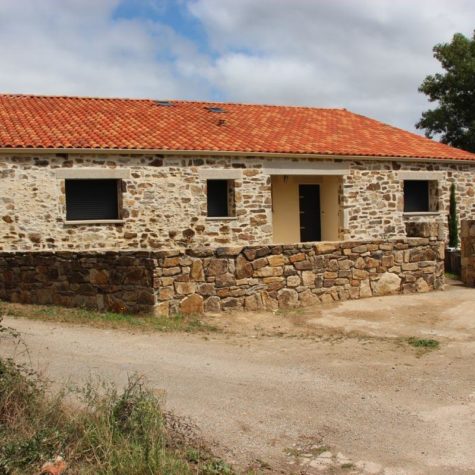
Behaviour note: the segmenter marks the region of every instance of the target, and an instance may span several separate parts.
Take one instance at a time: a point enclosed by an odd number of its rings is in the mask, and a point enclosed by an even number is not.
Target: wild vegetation
[[[145,315],[131,315],[122,313],[102,312],[80,308],[68,308],[64,307],[21,304],[0,302],[0,315],[7,315],[26,318],[67,323],[84,324],[97,328],[130,329],[146,331],[154,331],[167,332],[172,331],[195,332],[212,332],[217,331],[216,327],[202,321],[198,315],[190,315],[176,314],[169,317]]]
[[[177,475],[188,474],[213,475],[234,473],[231,467],[221,460],[213,457],[192,426],[162,410],[160,397],[147,387],[142,378],[138,376],[131,377],[123,390],[106,383],[91,383],[79,388],[70,388],[57,392],[52,392],[50,384],[26,366],[19,365],[10,359],[0,359],[0,474],[37,474],[45,462],[61,457],[67,466],[65,474],[112,474],[116,475],[143,474]],[[7,332],[0,322],[1,338],[17,336]]]

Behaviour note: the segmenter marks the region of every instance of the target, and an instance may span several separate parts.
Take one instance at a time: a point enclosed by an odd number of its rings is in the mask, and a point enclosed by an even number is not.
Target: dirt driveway
[[[259,466],[273,473],[310,473],[459,474],[475,472],[475,291],[451,285],[447,291],[400,297],[387,297],[347,302],[283,314],[237,314],[224,317],[209,317],[224,330],[215,334],[144,334],[9,318],[5,322],[23,333],[35,365],[57,381],[81,381],[94,373],[123,384],[130,372],[143,373],[153,386],[166,391],[167,405],[178,413],[192,418],[202,430],[206,438],[215,442],[218,453],[242,467]],[[407,337],[434,338],[440,342],[440,349],[423,353],[407,344]],[[12,348],[2,342],[0,354],[11,354]]]

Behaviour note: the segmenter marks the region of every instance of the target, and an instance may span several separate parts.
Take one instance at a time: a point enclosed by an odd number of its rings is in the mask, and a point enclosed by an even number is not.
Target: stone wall
[[[272,201],[271,178],[265,171],[266,165],[274,159],[258,157],[199,157],[144,155],[110,155],[46,154],[35,156],[19,155],[0,155],[0,250],[131,250],[186,249],[191,247],[272,244]],[[323,164],[346,163],[349,171],[343,176],[338,194],[342,217],[339,234],[341,240],[405,238],[405,223],[409,220],[426,220],[427,216],[404,216],[403,211],[403,181],[397,176],[400,171],[427,171],[440,173],[438,184],[440,213],[430,217],[446,226],[451,182],[455,182],[460,219],[475,219],[475,164],[465,163],[368,160],[329,160],[318,160]],[[80,169],[98,168],[106,170],[130,170],[130,176],[122,181],[123,222],[119,224],[69,224],[65,222],[64,179],[58,179],[55,174],[58,169]],[[224,219],[208,219],[206,215],[206,180],[200,177],[200,171],[205,169],[239,170],[241,175],[235,182],[235,202],[236,216]],[[305,159],[289,159],[289,168],[294,163],[312,161]]]
[[[145,311],[157,314],[216,312],[231,310],[285,309],[343,300],[391,294],[422,292],[442,288],[444,283],[444,243],[433,236],[403,239],[320,243],[314,244],[207,248],[146,252],[29,252],[0,252],[0,299],[22,302],[79,306],[130,312]]]
[[[81,307],[120,312],[153,312],[156,304],[156,293],[153,279],[156,261],[149,252],[85,252],[81,253],[67,252],[44,252],[0,252],[0,300],[24,303],[49,304],[71,307]]]
[[[462,220],[461,225],[461,280],[468,286],[475,287],[475,220]]]

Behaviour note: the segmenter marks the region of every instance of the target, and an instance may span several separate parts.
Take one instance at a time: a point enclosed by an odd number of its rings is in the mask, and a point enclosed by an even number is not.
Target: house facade
[[[427,139],[344,110],[190,102],[0,95],[0,299],[17,302],[87,307],[105,310],[162,314],[291,308],[348,299],[436,290],[444,287],[444,254],[451,183],[456,185],[457,209],[461,219],[475,219],[475,155]]]
[[[450,183],[455,183],[460,218],[475,218],[475,155],[440,144],[343,110],[200,103],[94,99],[28,96],[0,96],[0,250],[135,250],[179,249],[207,246],[286,244],[306,242],[405,238],[407,221],[438,221],[446,228]]]

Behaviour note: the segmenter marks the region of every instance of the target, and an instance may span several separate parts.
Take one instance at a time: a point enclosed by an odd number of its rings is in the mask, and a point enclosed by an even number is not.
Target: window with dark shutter
[[[429,181],[425,180],[406,180],[404,183],[404,212],[427,212],[430,210],[429,203]]]
[[[231,216],[230,209],[231,211],[232,205],[231,201],[232,180],[207,180],[207,217],[227,217]]]
[[[87,220],[116,220],[120,218],[119,213],[118,188],[120,184],[120,180],[112,179],[73,179],[65,181],[66,203],[66,218],[68,221]]]

